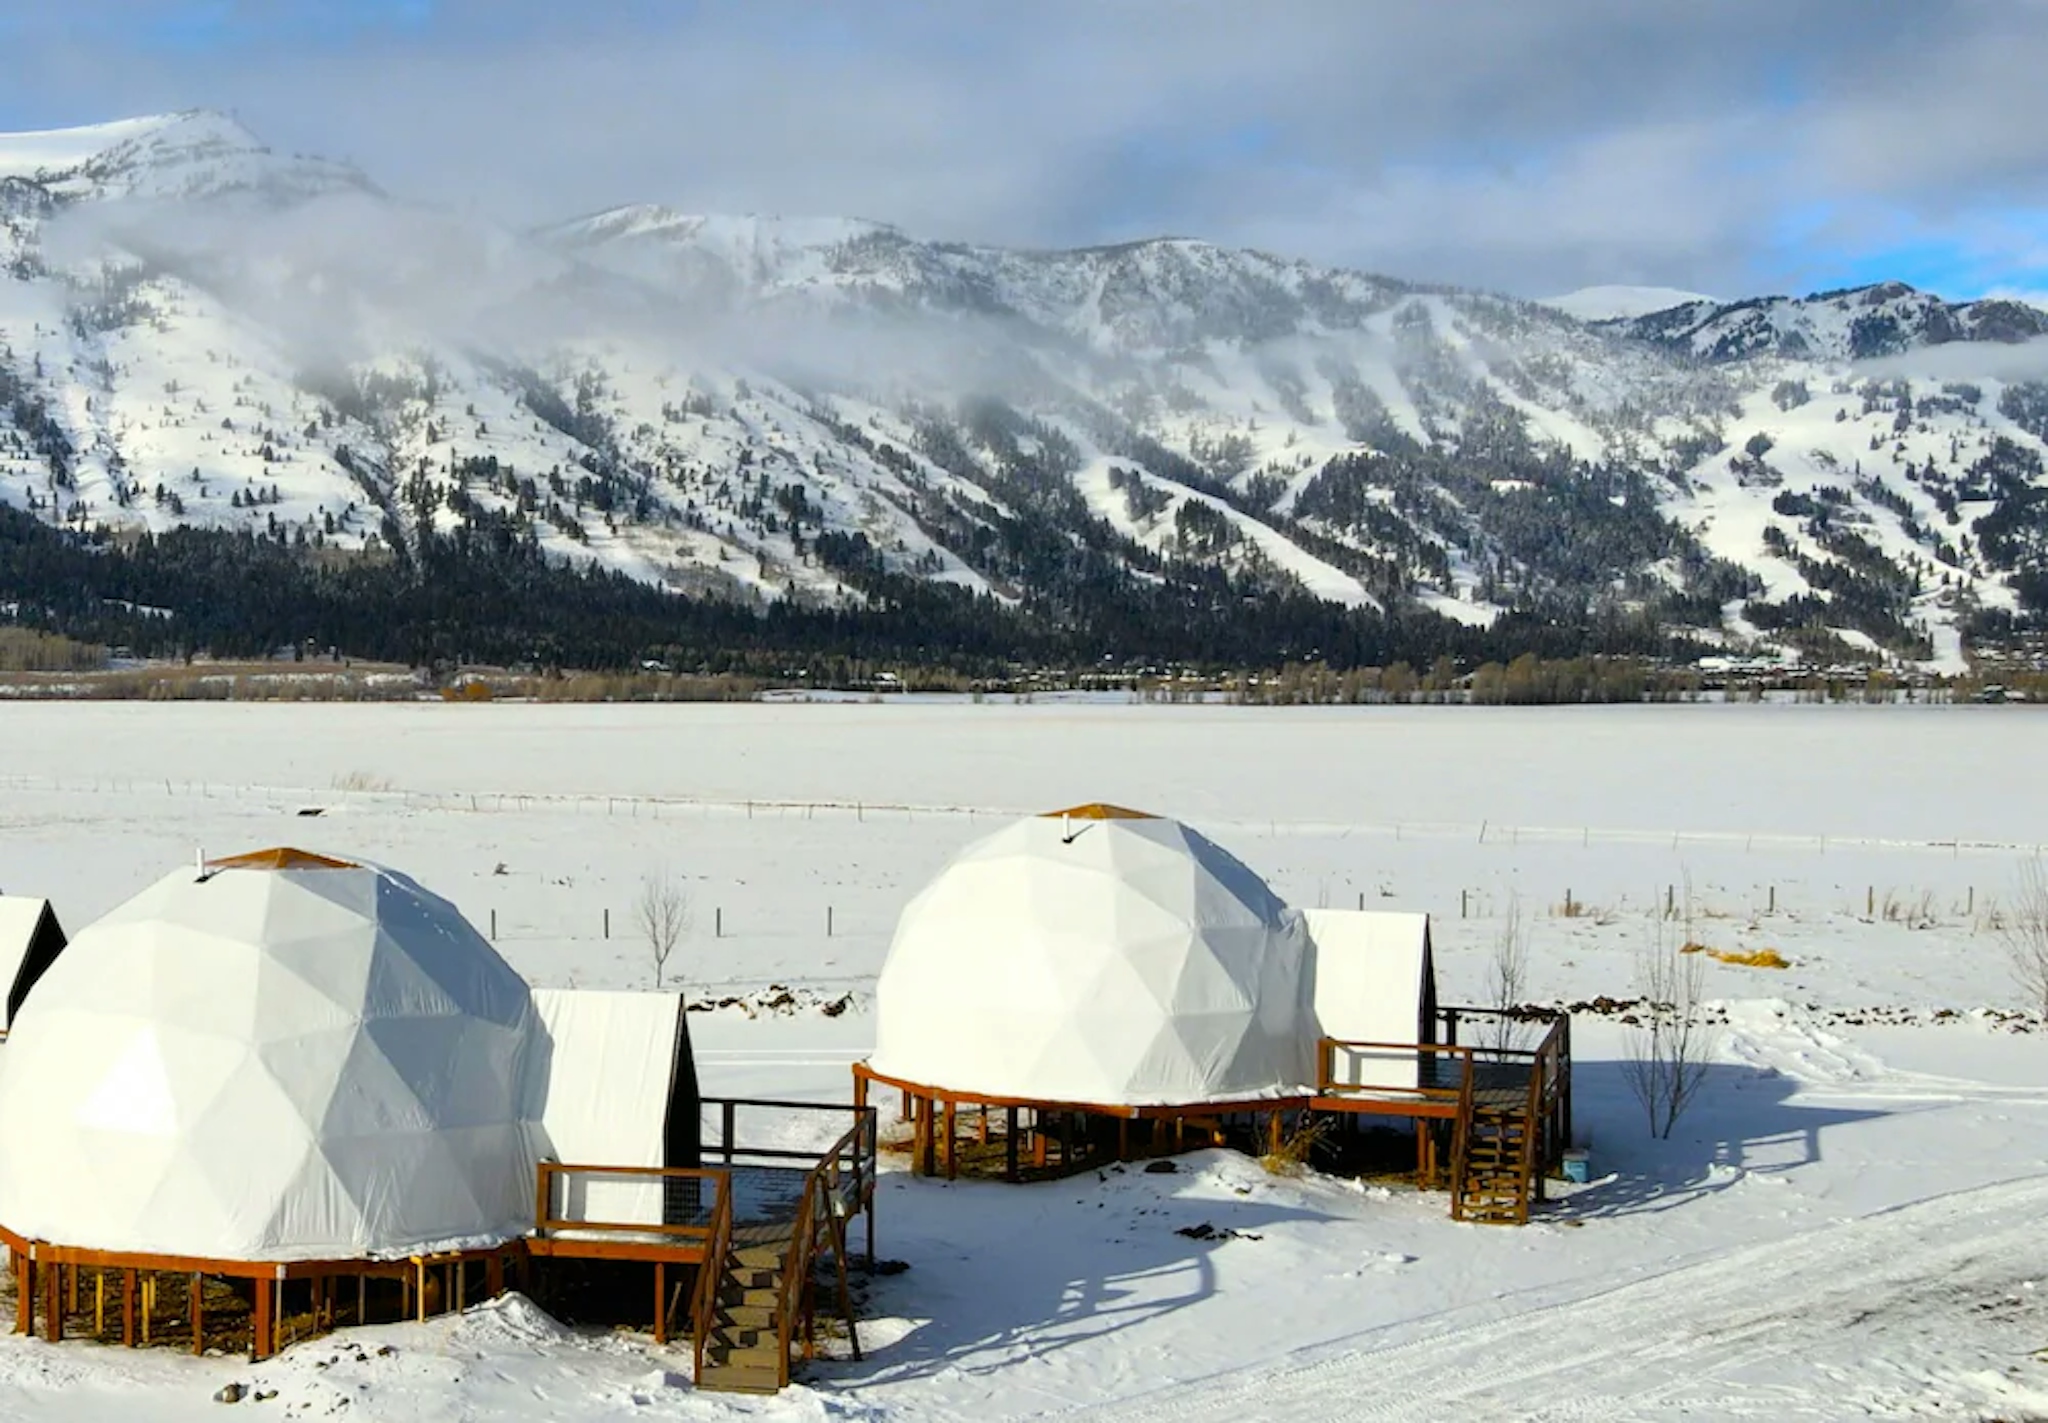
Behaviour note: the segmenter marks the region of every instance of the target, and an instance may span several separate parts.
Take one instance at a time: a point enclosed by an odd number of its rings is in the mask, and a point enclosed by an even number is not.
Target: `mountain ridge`
[[[1174,237],[1050,252],[923,240],[866,219],[727,217],[636,203],[518,234],[399,202],[350,166],[275,153],[231,120],[202,112],[0,141],[0,498],[60,528],[150,531],[207,526],[324,551],[406,558],[448,538],[610,569],[671,592],[756,606],[882,607],[917,582],[1056,622],[1080,608],[1143,636],[1108,612],[1175,588],[1217,610],[1237,600],[1310,596],[1370,617],[1439,615],[1480,627],[1507,615],[1590,628],[1618,620],[1676,646],[1961,664],[1965,640],[2004,637],[2036,615],[2048,394],[2030,370],[2048,313],[2012,300],[1950,303],[1896,283],[1580,319],[1551,306]]]

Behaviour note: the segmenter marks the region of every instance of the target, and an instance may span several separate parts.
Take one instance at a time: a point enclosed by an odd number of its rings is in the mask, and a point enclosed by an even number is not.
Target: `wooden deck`
[[[527,1247],[536,1259],[635,1262],[651,1267],[656,1342],[666,1342],[679,1316],[686,1313],[693,1342],[697,1382],[706,1389],[773,1394],[789,1382],[792,1349],[809,1358],[815,1348],[818,1298],[815,1266],[829,1256],[836,1273],[836,1304],[857,1357],[859,1346],[848,1281],[850,1223],[865,1216],[867,1262],[873,1261],[877,1119],[873,1109],[746,1099],[713,1099],[703,1104],[717,1125],[698,1168],[629,1168],[543,1163],[538,1172],[536,1225]],[[748,1116],[777,1115],[844,1127],[835,1141],[821,1149],[747,1146],[744,1136]],[[786,1141],[790,1134],[778,1129],[763,1135]],[[672,1267],[687,1267],[689,1275],[670,1278]]]
[[[850,1222],[865,1215],[867,1259],[873,1261],[876,1118],[871,1108],[716,1098],[703,1103],[718,1125],[703,1154],[714,1165],[680,1168],[544,1162],[537,1167],[534,1226],[528,1235],[485,1250],[387,1260],[260,1262],[114,1253],[0,1233],[10,1252],[17,1289],[15,1329],[55,1340],[81,1332],[131,1345],[174,1342],[199,1350],[245,1339],[252,1359],[346,1323],[380,1322],[457,1310],[520,1283],[544,1298],[550,1262],[591,1261],[602,1271],[645,1266],[654,1337],[665,1344],[677,1322],[686,1322],[701,1387],[772,1393],[788,1383],[792,1352],[812,1356],[819,1309],[844,1317],[847,1337],[859,1354],[848,1281]],[[820,1148],[749,1147],[741,1134],[752,1118],[783,1117],[767,1140],[831,1139]],[[817,1273],[828,1257],[837,1278],[834,1298],[820,1298]]]
[[[1526,1220],[1529,1196],[1540,1195],[1542,1174],[1560,1168],[1571,1130],[1570,1017],[1561,1013],[1446,1007],[1435,1012],[1440,1042],[1406,1043],[1320,1040],[1314,1091],[1294,1095],[1191,1103],[1113,1104],[997,1097],[883,1076],[864,1062],[853,1064],[856,1101],[864,1105],[877,1086],[899,1092],[912,1172],[953,1179],[965,1168],[1014,1181],[1233,1141],[1263,1151],[1278,1151],[1291,1125],[1320,1114],[1353,1120],[1378,1117],[1415,1121],[1418,1185],[1449,1184],[1455,1218],[1498,1219],[1507,1200],[1515,1220]],[[1496,1043],[1459,1043],[1459,1030],[1483,1023]],[[1532,1048],[1499,1045],[1534,1040]]]

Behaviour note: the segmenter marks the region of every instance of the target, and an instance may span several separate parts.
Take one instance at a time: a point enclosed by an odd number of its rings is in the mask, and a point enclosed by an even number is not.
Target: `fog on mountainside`
[[[451,549],[611,570],[640,584],[734,604],[877,616],[909,604],[986,624],[983,640],[1057,631],[1063,653],[1184,654],[1189,625],[1308,657],[1456,646],[1459,634],[1575,650],[1771,649],[1959,665],[1965,637],[2006,638],[2048,604],[2048,509],[2040,464],[2048,433],[2048,313],[2013,301],[1951,304],[1899,285],[1733,302],[1606,288],[1539,305],[1172,239],[1055,253],[928,243],[875,221],[700,217],[638,206],[522,233],[392,200],[353,168],[275,153],[227,119],[202,113],[0,140],[0,500],[75,531],[225,528],[316,560],[334,549],[423,563]]]

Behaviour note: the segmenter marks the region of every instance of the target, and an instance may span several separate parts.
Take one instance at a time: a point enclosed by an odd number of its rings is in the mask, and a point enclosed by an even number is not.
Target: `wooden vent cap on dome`
[[[208,872],[236,869],[266,870],[331,869],[360,868],[354,863],[288,847],[275,847],[207,861],[204,868]]]
[[[1041,818],[1092,820],[1145,820],[1159,818],[1150,813],[1105,803],[1089,803],[1062,810],[1046,812]]]

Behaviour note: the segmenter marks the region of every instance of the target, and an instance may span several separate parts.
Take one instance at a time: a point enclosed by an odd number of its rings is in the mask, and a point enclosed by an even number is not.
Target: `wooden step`
[[[1474,1105],[1459,1127],[1461,1149],[1458,1159],[1458,1177],[1453,1183],[1456,1217],[1467,1222],[1492,1224],[1518,1224],[1526,1220],[1532,1189],[1530,1178],[1536,1127],[1525,1108]]]
[[[782,1373],[770,1354],[757,1357],[751,1356],[714,1364],[708,1357],[703,1371],[698,1380],[698,1387],[713,1391],[771,1395],[779,1392],[783,1386]]]

